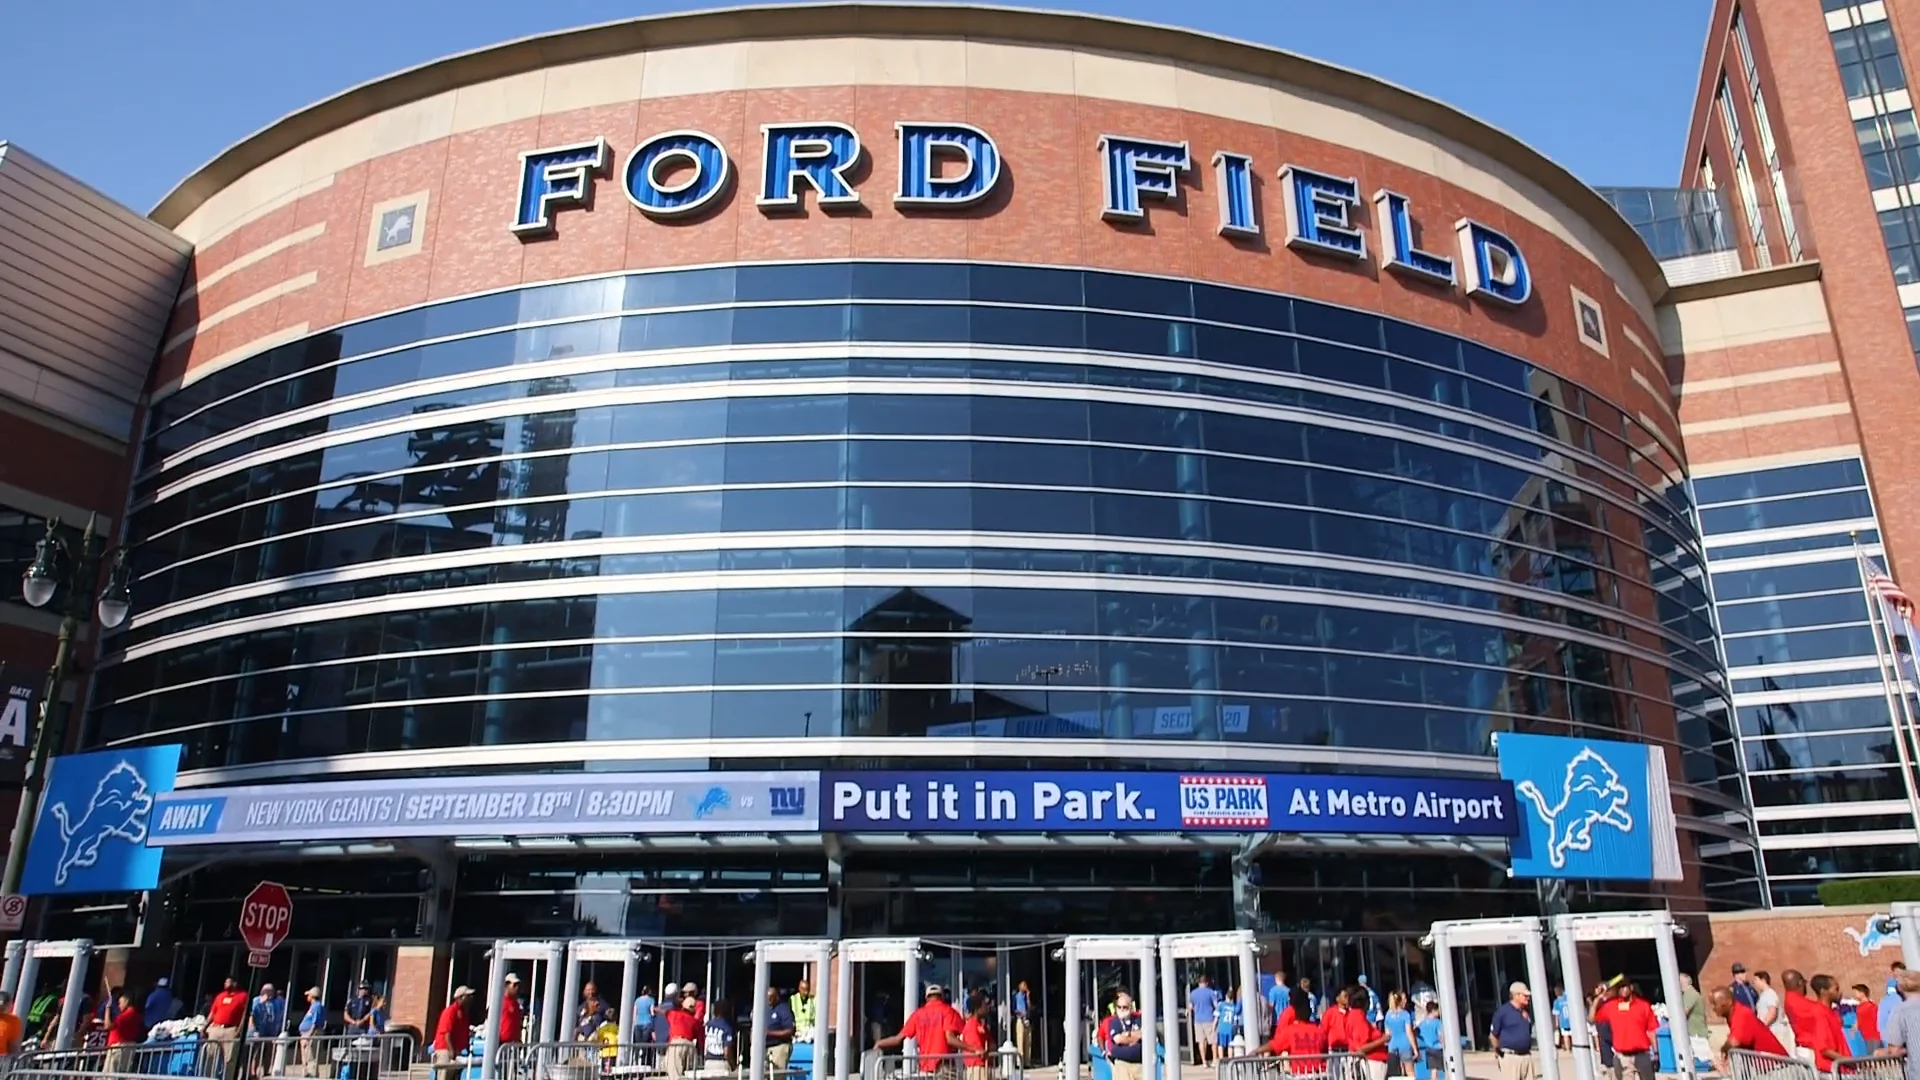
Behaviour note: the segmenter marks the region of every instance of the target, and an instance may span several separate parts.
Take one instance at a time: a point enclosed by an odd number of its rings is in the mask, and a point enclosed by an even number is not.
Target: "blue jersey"
[[[1217,1044],[1223,1047],[1231,1045],[1240,1015],[1240,1005],[1237,1000],[1230,998],[1222,998],[1217,1009]]]
[[[1442,1020],[1436,1016],[1422,1020],[1416,1027],[1418,1045],[1421,1050],[1443,1050]]]
[[[1411,1013],[1404,1009],[1394,1009],[1385,1014],[1385,1028],[1388,1039],[1387,1048],[1390,1052],[1408,1056],[1413,1050],[1413,1018]]]

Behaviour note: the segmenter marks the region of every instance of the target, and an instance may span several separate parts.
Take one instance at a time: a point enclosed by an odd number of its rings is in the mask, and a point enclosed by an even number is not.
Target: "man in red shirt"
[[[670,1080],[674,1080],[693,1071],[699,1054],[698,1048],[703,1041],[704,1026],[696,1012],[697,999],[689,995],[682,995],[666,1004],[667,1034],[666,1067]]]
[[[1628,980],[1617,986],[1615,998],[1601,1004],[1596,1019],[1609,1027],[1615,1056],[1613,1071],[1615,1080],[1622,1080],[1628,1067],[1632,1068],[1640,1080],[1654,1080],[1655,1070],[1651,1052],[1659,1023],[1650,1004],[1638,996],[1635,986]]]
[[[521,979],[516,973],[510,972],[504,978],[504,986],[497,1035],[498,1042],[503,1045],[521,1043],[524,1027],[524,1006],[519,997]]]
[[[890,1049],[900,1047],[909,1038],[914,1039],[918,1055],[936,1055],[937,1065],[932,1071],[951,1078],[956,1072],[951,1058],[943,1057],[959,1049],[963,1019],[955,1008],[944,1000],[942,986],[931,983],[926,987],[924,1004],[907,1017],[900,1032],[896,1035],[876,1042],[876,1049]]]
[[[107,1045],[109,1049],[107,1072],[130,1073],[136,1072],[133,1047],[144,1041],[147,1031],[140,1010],[129,993],[122,991],[117,998],[115,1011],[107,1032]]]
[[[1761,1022],[1753,1009],[1736,1001],[1729,988],[1721,987],[1712,991],[1709,997],[1711,1011],[1728,1023],[1727,1048],[1755,1051],[1760,1053],[1787,1056],[1785,1047],[1769,1028]]]
[[[1822,1071],[1835,1072],[1835,1061],[1852,1056],[1844,1026],[1836,1007],[1840,994],[1838,981],[1829,975],[1817,974],[1808,985],[1816,1008],[1816,1015],[1822,1029],[1820,1040],[1814,1046],[1815,1066]]]
[[[1365,1064],[1364,1075],[1370,1080],[1386,1080],[1388,1056],[1386,1034],[1372,1023],[1367,1012],[1368,993],[1364,987],[1356,986],[1345,991],[1345,999],[1352,1004],[1346,1009],[1346,1043],[1349,1053],[1360,1055]]]
[[[1797,1055],[1810,1062],[1818,1059],[1818,1045],[1826,1039],[1826,1026],[1818,1005],[1807,996],[1807,983],[1804,975],[1795,969],[1787,969],[1781,975],[1782,992],[1781,997],[1782,1010],[1793,1034]]]
[[[992,1048],[986,1021],[991,1001],[985,994],[975,993],[970,1004],[970,1012],[963,1024],[960,1037],[964,1054],[963,1063],[965,1070],[963,1080],[989,1080],[991,1073],[988,1067]]]
[[[214,997],[208,1012],[207,1040],[212,1048],[212,1054],[219,1067],[218,1074],[225,1075],[225,1062],[232,1053],[247,1014],[249,999],[247,992],[239,988],[234,979],[227,977],[220,992]]]
[[[1305,1018],[1294,1017],[1282,1027],[1278,1025],[1268,1048],[1271,1053],[1289,1059],[1289,1071],[1295,1074],[1326,1073],[1327,1034],[1322,1025]],[[1282,1014],[1291,1013],[1291,1007]]]
[[[466,1011],[467,1000],[472,994],[472,989],[464,985],[456,988],[449,1002],[442,1011],[436,1023],[432,1046],[432,1067],[437,1080],[454,1080],[462,1070],[460,1059],[468,1049],[472,1026]]]

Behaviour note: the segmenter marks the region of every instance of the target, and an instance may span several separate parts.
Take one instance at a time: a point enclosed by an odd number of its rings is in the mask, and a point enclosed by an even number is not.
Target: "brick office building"
[[[1919,870],[1913,773],[1902,764],[1864,596],[1854,544],[1905,580],[1920,575],[1920,374],[1920,139],[1908,84],[1920,38],[1920,6],[1909,2],[1721,0],[1713,10],[1679,183],[1705,196],[1723,220],[1716,266],[1694,261],[1662,325],[1713,580],[1747,777],[1772,898],[1778,903],[1811,903],[1817,882],[1835,876]]]

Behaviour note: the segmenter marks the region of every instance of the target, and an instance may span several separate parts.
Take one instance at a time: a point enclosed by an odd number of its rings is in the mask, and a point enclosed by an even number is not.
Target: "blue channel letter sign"
[[[1664,755],[1645,744],[1539,735],[1502,734],[1496,739],[1501,776],[1514,784],[1522,827],[1512,846],[1512,871],[1516,877],[1634,880],[1680,880],[1681,874],[1677,834]]]
[[[183,747],[177,744],[61,756],[53,760],[24,868],[22,892],[31,895],[141,891],[157,887],[163,851],[146,846],[157,798],[173,788]]]

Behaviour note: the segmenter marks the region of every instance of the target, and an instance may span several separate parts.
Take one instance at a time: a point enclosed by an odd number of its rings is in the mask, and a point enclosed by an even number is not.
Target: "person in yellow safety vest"
[[[811,992],[810,983],[803,978],[797,985],[788,1002],[793,1013],[795,1026],[795,1042],[814,1042],[817,1017],[817,999]]]

